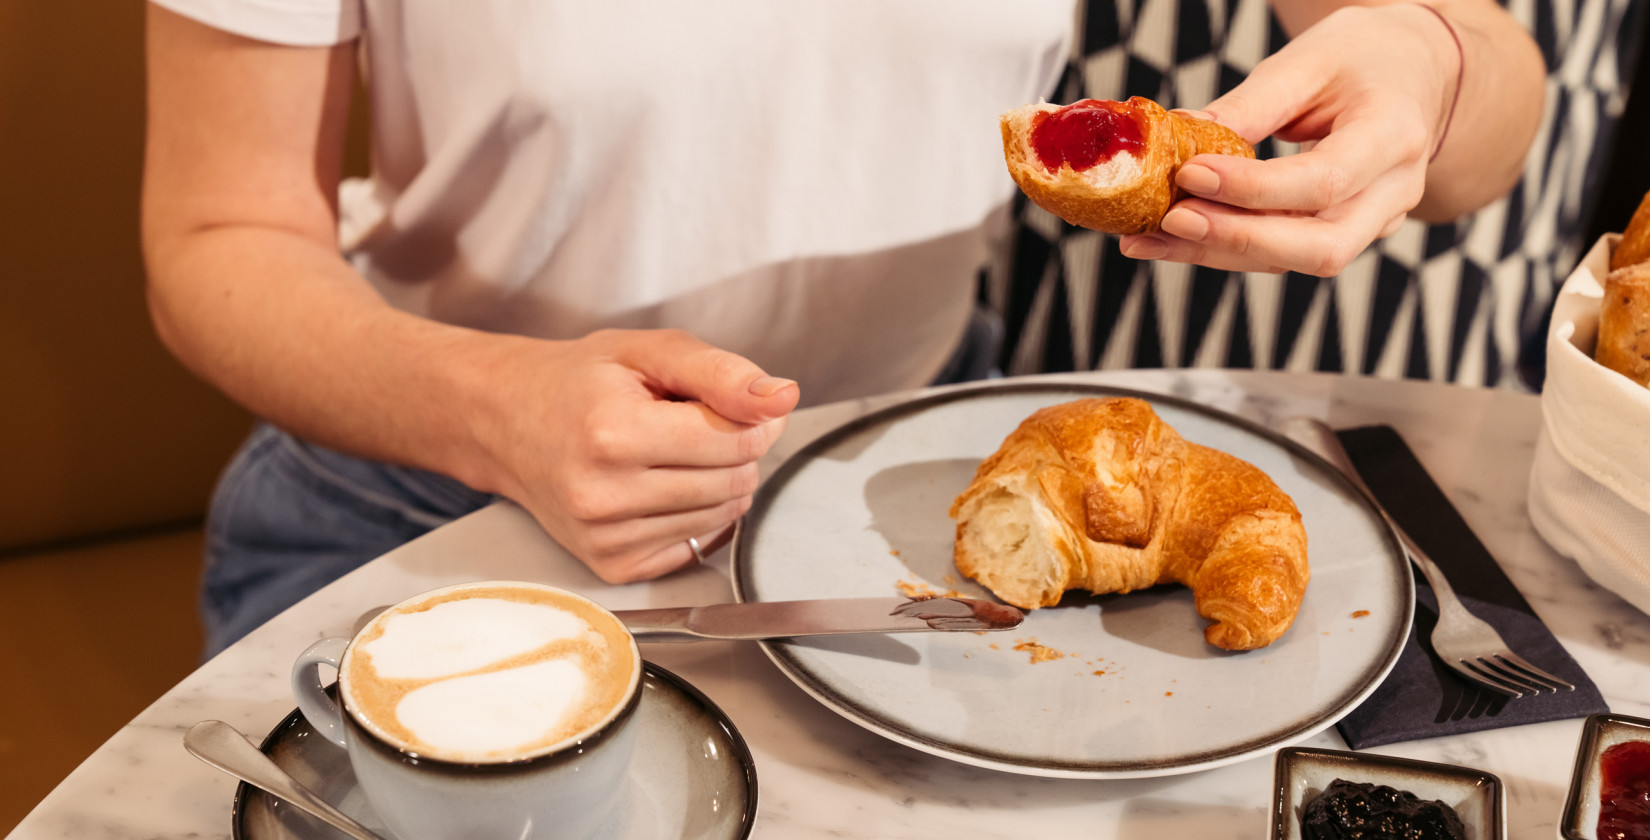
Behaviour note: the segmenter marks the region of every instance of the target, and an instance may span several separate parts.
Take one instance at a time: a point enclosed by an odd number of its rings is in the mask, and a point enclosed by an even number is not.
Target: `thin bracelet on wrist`
[[[1440,134],[1434,150],[1428,160],[1429,164],[1436,159],[1441,152],[1448,135],[1461,94],[1465,71],[1465,53],[1463,44],[1453,24],[1442,12],[1430,5],[1423,3],[1414,3],[1433,14],[1443,25],[1455,44],[1458,56],[1458,66],[1455,86],[1444,122],[1444,126]]]

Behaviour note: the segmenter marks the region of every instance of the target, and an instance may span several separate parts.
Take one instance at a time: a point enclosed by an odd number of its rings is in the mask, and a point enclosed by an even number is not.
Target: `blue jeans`
[[[303,598],[372,559],[439,526],[491,503],[495,497],[435,473],[351,457],[311,444],[265,423],[259,425],[239,450],[218,483],[207,517],[206,564],[199,603],[206,637],[205,654],[210,657]]]
[[[497,499],[440,474],[356,458],[314,445],[267,424],[260,424],[235,456],[218,483],[207,518],[206,566],[199,603],[206,637],[205,652],[209,658],[293,604],[372,559],[457,518],[488,505]],[[1002,341],[1002,321],[983,311],[976,314],[950,362],[934,384],[942,384],[996,376],[995,351]]]

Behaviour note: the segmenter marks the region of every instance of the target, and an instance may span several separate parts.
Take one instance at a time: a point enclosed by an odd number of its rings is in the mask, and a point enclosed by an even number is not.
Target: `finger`
[[[716,468],[655,468],[632,472],[598,472],[570,485],[560,502],[572,518],[587,524],[619,522],[635,518],[708,508],[752,496],[759,484],[759,471],[755,462],[734,467]]]
[[[1175,108],[1170,112],[1195,119],[1218,122],[1218,116],[1208,111],[1182,108]]]
[[[1377,122],[1359,117],[1337,125],[1335,131],[1321,139],[1309,152],[1265,160],[1219,155],[1198,155],[1176,172],[1176,185],[1194,196],[1252,210],[1317,212],[1345,203],[1375,182],[1422,160],[1426,134],[1413,119]]]
[[[595,465],[622,468],[689,467],[734,467],[754,462],[766,453],[788,424],[788,415],[753,424],[735,423],[702,403],[646,399],[608,402],[594,407],[586,416],[583,434],[587,440],[580,452]]]
[[[695,563],[706,562],[720,549],[730,542],[736,529],[736,523],[697,536],[693,539],[697,541],[697,550],[695,554],[693,543],[689,541],[690,554],[694,555]]]
[[[678,415],[694,412],[684,418],[672,437],[656,436],[651,439],[653,456],[647,460],[651,465],[663,467],[735,467],[753,463],[762,457],[781,436],[789,421],[788,414],[753,424],[735,423],[703,403],[671,404],[668,410]]]
[[[1198,242],[1190,242],[1160,233],[1144,235],[1122,237],[1120,244],[1123,255],[1133,259],[1188,263],[1228,271],[1267,273],[1282,273],[1289,270],[1280,265],[1266,264],[1251,256],[1234,256],[1228,252],[1212,250]]]
[[[709,537],[701,536],[700,540],[702,553],[708,557],[712,554],[731,542],[737,531],[737,522],[728,525]]]
[[[1190,263],[1232,271],[1279,273],[1283,271],[1298,271],[1313,274],[1326,269],[1338,268],[1350,247],[1328,239],[1323,221],[1313,216],[1293,217],[1246,213],[1217,212],[1205,203],[1188,201],[1179,205],[1165,217],[1164,236],[1165,260]]]
[[[1333,220],[1318,216],[1210,215],[1209,234],[1202,242],[1190,243],[1186,254],[1171,254],[1170,259],[1184,259],[1201,264],[1235,270],[1275,273],[1293,271],[1322,277],[1338,274],[1374,241],[1382,224],[1367,216],[1358,220]],[[1179,247],[1171,245],[1171,252]]]
[[[687,567],[694,566],[698,561],[684,541],[663,546],[646,555],[636,558],[605,560],[587,560],[586,565],[602,580],[611,584],[626,584],[655,579]]]
[[[698,562],[686,542],[686,535],[717,534],[728,529],[748,508],[748,499],[741,505],[724,505],[702,510],[629,520],[623,523],[591,529],[586,535],[585,545],[573,551],[602,579],[610,583],[626,583],[653,578]],[[708,554],[705,543],[701,538],[701,553]]]
[[[1378,235],[1378,238],[1383,239],[1387,238],[1397,233],[1407,219],[1407,213],[1399,213],[1389,220]]]
[[[1194,199],[1178,203],[1164,219],[1161,233],[1152,237],[1164,254],[1158,258],[1230,270],[1265,272],[1294,271],[1326,277],[1338,273],[1375,240],[1391,219],[1392,199],[1388,182],[1379,182],[1364,193],[1332,211],[1317,215],[1287,215],[1252,213]],[[1125,243],[1125,255],[1140,248],[1134,243]]]
[[[797,382],[769,375],[754,363],[736,354],[705,343],[680,330],[662,330],[652,334],[650,340],[631,343],[622,361],[645,375],[669,396],[702,402],[724,417],[738,423],[758,423],[787,415],[797,404],[800,394]]]
[[[1253,144],[1274,134],[1311,110],[1322,89],[1322,83],[1332,77],[1331,67],[1319,66],[1317,74],[1293,69],[1278,61],[1262,61],[1239,84],[1203,108],[1202,115],[1231,129]],[[1320,84],[1303,84],[1302,79],[1314,79]]]

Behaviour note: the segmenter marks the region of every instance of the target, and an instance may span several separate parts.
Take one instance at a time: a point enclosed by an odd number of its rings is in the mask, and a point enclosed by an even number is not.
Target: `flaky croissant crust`
[[[1139,176],[1120,184],[1098,187],[1066,163],[1052,173],[1032,153],[1030,137],[1037,113],[1058,110],[1060,106],[1048,104],[1027,105],[1002,114],[999,121],[1007,167],[1016,184],[1035,203],[1072,224],[1112,234],[1136,234],[1156,231],[1170,205],[1185,195],[1174,183],[1175,174],[1183,163],[1198,154],[1221,154],[1255,158],[1253,147],[1234,131],[1220,124],[1164,110],[1156,101],[1134,96],[1125,102],[1143,119],[1146,146]]]
[[[1180,583],[1192,589],[1198,613],[1212,623],[1204,629],[1207,642],[1227,650],[1247,650],[1268,645],[1287,630],[1299,609],[1309,578],[1305,530],[1293,501],[1263,471],[1231,455],[1185,441],[1140,399],[1092,398],[1044,408],[1029,416],[978,469],[972,482],[954,501],[950,513],[958,522],[953,556],[959,570],[1009,603],[1028,609],[1051,606],[1073,588],[1094,593],[1123,593],[1164,583]]]

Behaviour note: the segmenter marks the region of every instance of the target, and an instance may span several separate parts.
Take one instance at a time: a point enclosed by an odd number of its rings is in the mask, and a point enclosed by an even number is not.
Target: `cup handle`
[[[334,637],[320,640],[309,647],[298,657],[293,666],[291,676],[291,687],[301,714],[317,732],[341,748],[347,748],[341,709],[327,694],[325,685],[321,682],[319,665],[329,664],[335,669],[339,668],[350,639]]]

